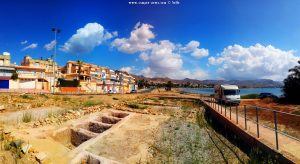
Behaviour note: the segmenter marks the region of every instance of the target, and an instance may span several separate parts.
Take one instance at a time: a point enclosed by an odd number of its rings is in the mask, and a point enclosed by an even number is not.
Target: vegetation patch
[[[300,111],[299,110],[297,111],[293,111],[292,114],[300,115]]]
[[[60,88],[61,87],[78,87],[79,85],[79,80],[73,79],[75,80],[67,80],[60,78],[58,80]]]
[[[248,94],[247,95],[243,95],[242,94],[241,99],[258,99],[259,98],[259,94]]]
[[[21,140],[14,140],[9,143],[7,143],[4,145],[4,149],[12,152],[13,155],[15,159],[22,158],[23,155],[21,147],[24,142],[25,144],[25,141]]]
[[[32,113],[31,111],[26,111],[23,113],[22,120],[25,124],[26,123],[31,122],[33,118]]]
[[[212,153],[211,152],[211,144],[209,143],[209,139],[203,130],[202,130],[195,124],[189,124],[181,120],[172,120],[163,126],[160,132],[160,134],[156,139],[156,140],[150,148],[150,151],[154,157],[148,162],[153,163],[205,163],[210,162]]]
[[[28,99],[33,100],[34,99],[31,95],[23,94],[19,96],[24,99]]]
[[[70,101],[72,99],[69,97],[65,96],[64,98],[63,96],[63,101]]]
[[[90,100],[88,100],[84,102],[83,105],[85,107],[89,107],[99,105],[103,103],[99,101]]]

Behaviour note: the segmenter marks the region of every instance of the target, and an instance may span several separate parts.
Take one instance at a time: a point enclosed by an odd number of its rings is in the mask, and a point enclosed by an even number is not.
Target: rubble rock
[[[37,161],[41,163],[41,162],[45,160],[47,156],[46,153],[42,152],[40,152],[35,155]]]
[[[10,134],[12,132],[11,129],[4,129],[3,133],[4,131],[4,134]]]
[[[4,105],[0,105],[0,112],[5,110],[5,106]]]
[[[23,144],[21,147],[22,152],[26,154],[27,152],[28,154],[28,152],[32,146],[33,145],[27,144]]]

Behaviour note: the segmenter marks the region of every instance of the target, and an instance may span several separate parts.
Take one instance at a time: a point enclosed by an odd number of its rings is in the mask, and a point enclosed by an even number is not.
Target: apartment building
[[[14,81],[18,81],[18,83],[14,85],[16,89],[27,89],[40,90],[44,90],[48,91],[50,88],[45,71],[45,68],[41,68],[26,66],[15,66],[16,72],[18,75],[18,79]]]
[[[64,67],[58,67],[58,65],[50,59],[34,59],[29,56],[25,56],[22,61],[20,66],[10,64],[10,53],[3,53],[3,55],[0,55],[0,89],[38,90],[47,91],[62,91],[62,88],[66,90],[66,87],[58,87],[57,78],[62,78],[66,80],[73,80],[75,79],[79,81],[79,86],[77,87],[72,86],[68,88],[75,91],[81,90],[79,92],[107,93],[125,93],[129,92],[135,88],[135,79],[126,72],[118,71],[88,63],[83,62],[79,61],[68,61]],[[54,77],[53,71],[55,71],[55,75]]]
[[[61,68],[61,72],[63,75],[64,79],[68,80],[72,80],[75,79],[80,81],[80,85],[81,89],[87,92],[97,92],[101,93],[106,91],[106,87],[102,86],[105,84],[106,77],[108,77],[107,70],[106,68],[98,66],[93,64],[87,63],[80,61],[68,61],[65,66]]]
[[[61,75],[60,74],[57,64],[53,60],[49,58],[45,59],[45,60],[41,58],[42,59],[34,59],[31,57],[27,55],[28,56],[25,56],[21,62],[21,66],[25,66],[33,68],[41,68],[45,69],[45,74],[48,76],[53,76],[55,70],[56,76],[57,76]]]
[[[0,57],[0,66],[10,66],[10,59],[11,57],[9,52],[3,52],[2,56],[1,54]]]
[[[12,84],[10,84],[11,82],[10,83],[13,74],[15,73],[15,69],[10,63],[10,53],[6,52],[5,52],[1,55],[0,56],[0,89],[9,89]]]
[[[88,81],[86,80],[96,79],[100,74],[100,72],[98,72],[100,67],[95,65],[86,63],[79,61],[68,61],[64,67],[62,68],[61,69],[61,74],[62,72],[64,78],[70,80],[76,79],[79,80]]]
[[[136,89],[135,84],[135,80],[131,75],[130,76],[128,72],[122,71],[117,71],[119,75],[120,87],[121,93],[127,93],[131,91],[131,90],[135,90]]]

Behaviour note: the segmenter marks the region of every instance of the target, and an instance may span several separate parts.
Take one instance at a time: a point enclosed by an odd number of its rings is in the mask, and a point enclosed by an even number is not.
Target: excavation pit
[[[78,125],[77,128],[80,128],[85,129],[92,132],[97,133],[101,133],[107,130],[112,127],[112,124],[108,124],[96,121],[90,121],[90,122]]]
[[[114,117],[120,118],[124,118],[128,116],[130,114],[127,113],[117,112],[113,112],[110,114]]]
[[[110,116],[102,116],[100,119],[100,120],[102,123],[111,124],[115,124],[117,123],[122,119],[120,118]]]
[[[82,143],[96,136],[97,135],[93,133],[84,129],[80,128],[75,129],[69,128],[65,129],[62,129],[58,131],[55,132],[52,137],[55,140],[59,142],[70,149],[73,149],[78,146]]]
[[[113,126],[110,124],[103,123],[94,121],[93,122],[89,122],[89,125],[88,126],[89,130],[95,133],[101,133],[107,130]]]
[[[84,142],[96,136],[95,134],[91,132],[81,128],[77,129],[71,129],[71,142],[74,146],[78,146]]]

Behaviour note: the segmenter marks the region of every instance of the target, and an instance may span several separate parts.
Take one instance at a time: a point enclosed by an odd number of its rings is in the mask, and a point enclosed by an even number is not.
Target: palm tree
[[[289,69],[290,74],[288,76],[284,81],[284,86],[283,88],[284,96],[287,102],[300,104],[300,69],[300,65],[298,65],[291,69]],[[300,64],[300,61],[297,62]]]
[[[82,60],[77,60],[77,65],[79,66],[78,70],[78,74],[77,77],[78,75],[78,80],[80,80],[81,73],[82,67],[84,63]]]

